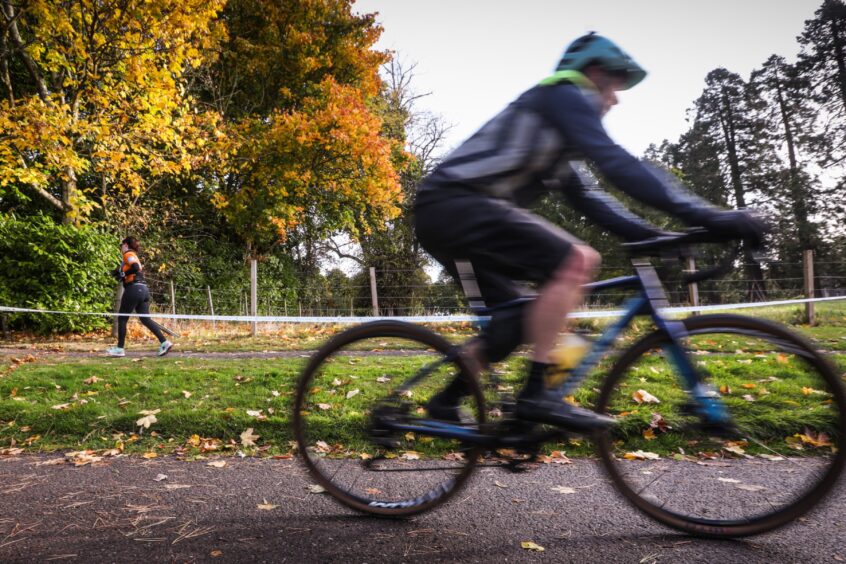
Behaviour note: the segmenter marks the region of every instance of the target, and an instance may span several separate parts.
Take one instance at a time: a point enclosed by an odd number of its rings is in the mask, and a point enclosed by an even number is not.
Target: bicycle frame
[[[664,350],[675,367],[683,386],[691,398],[695,414],[702,418],[704,423],[711,425],[730,425],[730,417],[718,394],[702,382],[696,369],[692,363],[683,342],[688,333],[683,322],[663,317],[660,310],[669,306],[664,288],[652,264],[645,260],[632,260],[637,275],[619,277],[588,284],[584,286],[586,293],[594,293],[611,289],[635,289],[635,295],[624,304],[624,314],[604,331],[578,365],[557,389],[556,393],[562,397],[572,394],[598,364],[636,317],[649,316],[660,330],[668,335],[669,341]],[[422,419],[415,424],[391,423],[393,430],[461,440],[474,444],[491,447],[512,446],[527,437],[523,436],[504,437],[482,433],[477,429],[435,420]],[[398,394],[410,387],[450,358],[446,357],[423,368],[394,392]],[[546,440],[562,433],[557,431],[538,438],[538,441]],[[454,354],[460,354],[458,346]]]

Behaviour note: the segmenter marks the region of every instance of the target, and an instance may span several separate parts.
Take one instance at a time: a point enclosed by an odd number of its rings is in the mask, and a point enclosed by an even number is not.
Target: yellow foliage
[[[202,137],[207,119],[190,111],[189,102],[181,85],[183,68],[200,62],[201,51],[211,48],[222,37],[215,19],[226,0],[129,0],[119,3],[104,3],[98,0],[31,0],[23,5],[17,24],[23,36],[33,38],[25,50],[37,68],[39,76],[50,95],[42,99],[35,93],[4,102],[0,112],[0,187],[12,183],[47,189],[54,186],[75,186],[80,172],[90,171],[122,189],[140,192],[156,177],[186,172],[197,157],[198,144],[183,139]],[[82,186],[66,195],[65,210],[68,215],[83,215],[92,207]],[[61,77],[60,83],[45,77]]]

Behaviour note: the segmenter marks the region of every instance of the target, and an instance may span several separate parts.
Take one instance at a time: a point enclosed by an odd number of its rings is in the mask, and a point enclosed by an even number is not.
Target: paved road
[[[377,520],[350,513],[324,494],[308,493],[309,480],[296,460],[227,459],[224,468],[210,467],[206,461],[186,462],[169,459],[116,458],[94,465],[51,464],[59,455],[26,456],[0,458],[0,489],[3,503],[0,509],[0,562],[62,561],[99,562],[149,561],[154,562],[377,562],[390,561],[533,562],[777,562],[846,562],[846,489],[842,485],[829,503],[801,521],[777,532],[742,541],[709,541],[679,535],[643,518],[618,498],[593,461],[578,461],[570,466],[546,465],[525,474],[514,475],[497,468],[482,468],[456,500],[430,513],[404,521]],[[554,485],[576,486],[576,494],[564,495],[550,492]],[[545,548],[543,553],[528,552],[519,545],[528,539]],[[277,507],[260,510],[265,503]]]

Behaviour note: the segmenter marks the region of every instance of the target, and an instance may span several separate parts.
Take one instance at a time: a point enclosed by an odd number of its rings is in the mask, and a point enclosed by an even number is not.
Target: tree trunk
[[[791,122],[778,74],[775,74],[774,85],[788,152],[789,168],[789,192],[791,200],[791,205],[795,218],[800,246],[803,250],[812,248],[813,240],[813,228],[809,221],[806,200],[807,195],[802,188],[795,143]]]
[[[72,167],[68,167],[64,170],[68,178],[62,181],[62,202],[63,206],[62,221],[64,225],[75,223],[78,219],[74,203],[76,197],[77,187],[77,180],[75,172]]]
[[[723,89],[722,104],[720,115],[720,121],[726,141],[726,147],[729,159],[730,175],[733,190],[738,208],[746,208],[745,189],[743,184],[737,148],[736,135],[732,105],[728,96]],[[744,268],[748,282],[747,295],[747,301],[758,301],[766,298],[766,289],[762,270],[760,262],[756,260],[750,249],[744,248]]]
[[[837,79],[844,107],[846,107],[846,60],[844,60],[843,38],[841,36],[841,21],[837,14],[838,8],[830,3],[829,10],[829,23],[834,50],[833,54],[838,71]]]

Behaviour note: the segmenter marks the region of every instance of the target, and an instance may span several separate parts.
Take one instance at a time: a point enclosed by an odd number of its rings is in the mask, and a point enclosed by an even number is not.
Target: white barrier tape
[[[77,312],[0,306],[0,312],[102,316],[107,317],[121,316],[130,317],[147,317],[161,319],[274,323],[361,323],[377,320],[392,320],[422,323],[471,322],[486,318],[472,315],[416,316],[251,316],[229,316],[156,314]],[[754,302],[701,306],[671,307],[660,310],[661,314],[687,313],[777,306],[829,301],[846,300],[846,295],[836,297],[812,298],[763,302]],[[620,317],[625,310],[600,310],[598,311],[582,311],[572,312],[568,317],[575,319]]]

